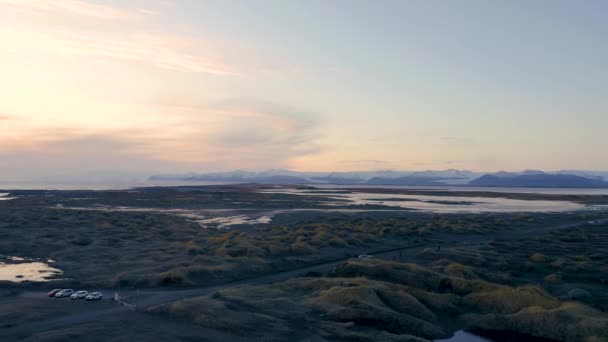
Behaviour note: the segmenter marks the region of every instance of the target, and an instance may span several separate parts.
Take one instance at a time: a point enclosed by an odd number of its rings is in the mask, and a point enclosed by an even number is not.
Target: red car
[[[54,289],[48,293],[48,297],[55,297],[55,294],[61,291],[63,289]]]

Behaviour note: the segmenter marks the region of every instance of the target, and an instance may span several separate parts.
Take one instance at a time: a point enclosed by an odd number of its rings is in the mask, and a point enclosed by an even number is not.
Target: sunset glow
[[[565,168],[608,169],[608,159],[597,157],[608,149],[605,137],[608,118],[604,92],[608,76],[607,22],[595,14],[608,10],[604,3],[591,2],[581,5],[566,1],[554,6],[522,9],[523,1],[497,4],[475,1],[475,8],[453,2],[431,7],[433,1],[388,1],[380,3],[361,1],[260,2],[246,7],[221,1],[168,1],[0,0],[0,150],[1,176],[9,178],[30,177],[61,173],[67,165],[74,172],[113,166],[129,172],[141,173],[280,168],[309,171],[396,169],[418,170],[451,168],[485,170],[538,168],[554,170]]]

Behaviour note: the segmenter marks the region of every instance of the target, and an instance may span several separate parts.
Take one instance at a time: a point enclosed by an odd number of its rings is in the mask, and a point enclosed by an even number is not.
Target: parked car
[[[81,299],[85,298],[88,294],[88,292],[86,291],[78,291],[74,293],[70,296],[70,299],[76,300],[77,299]]]
[[[62,290],[63,289],[54,289],[48,293],[48,297],[55,297],[56,294]]]
[[[55,294],[55,297],[58,298],[70,297],[74,292],[74,290],[72,289],[63,289]]]
[[[93,292],[89,294],[85,297],[85,300],[90,301],[92,301],[101,300],[103,296],[101,292]]]
[[[363,260],[367,260],[373,258],[371,255],[363,254],[361,255],[360,256],[359,254],[358,259]]]

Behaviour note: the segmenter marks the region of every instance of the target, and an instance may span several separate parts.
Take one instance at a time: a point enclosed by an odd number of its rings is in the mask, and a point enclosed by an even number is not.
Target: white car
[[[370,256],[372,255],[363,254],[361,255],[360,256],[359,254],[358,259],[363,260],[368,260],[374,257]]]
[[[93,292],[87,295],[86,294],[85,300],[90,301],[92,301],[101,300],[103,296],[101,292]]]
[[[77,299],[81,299],[85,298],[88,294],[88,292],[86,291],[78,291],[74,293],[70,296],[70,299],[77,300]]]
[[[55,294],[55,297],[58,298],[70,297],[74,292],[74,290],[72,289],[63,289]]]

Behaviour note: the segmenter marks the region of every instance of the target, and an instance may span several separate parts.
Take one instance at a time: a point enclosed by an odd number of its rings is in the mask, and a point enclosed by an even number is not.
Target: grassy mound
[[[530,306],[511,314],[487,314],[481,315],[475,314],[465,315],[464,320],[473,328],[503,331],[514,331],[535,336],[553,339],[558,341],[579,342],[596,342],[608,340],[608,317],[604,314],[579,303],[567,302],[553,308],[545,308],[538,306]]]
[[[544,309],[553,309],[559,307],[559,300],[552,297],[545,291],[541,288],[533,286],[527,286],[514,288],[503,286],[497,286],[493,289],[480,292],[474,292],[463,297],[463,304],[479,312],[491,312],[499,314],[509,314],[516,313],[528,307],[536,307]]]
[[[407,292],[407,288],[400,285],[359,278],[296,278],[280,283],[264,286],[245,286],[221,290],[210,296],[176,302],[171,304],[152,309],[152,312],[185,318],[201,326],[228,331],[247,337],[275,336],[277,340],[287,339],[295,334],[318,336],[330,339],[362,341],[376,340],[397,341],[413,341],[418,342],[446,336],[445,332],[436,325],[435,315],[423,304]],[[234,326],[238,322],[239,328],[235,331]]]
[[[235,332],[234,323],[239,326],[237,333],[246,337],[256,336],[256,329],[279,339],[293,339],[299,336],[313,336],[335,340],[425,341],[448,336],[441,326],[449,316],[453,322],[464,322],[468,328],[502,331],[512,331],[562,341],[591,342],[608,340],[608,319],[606,315],[580,303],[562,302],[540,287],[531,285],[512,287],[480,280],[468,267],[448,262],[434,270],[413,264],[403,264],[380,260],[352,260],[341,264],[327,277],[294,278],[284,282],[267,285],[245,286],[222,290],[211,296],[177,302],[152,310],[174,316],[185,317],[202,326]]]
[[[319,296],[309,300],[305,303],[317,311],[325,313],[330,320],[341,322],[353,322],[359,326],[369,327],[397,334],[409,334],[426,338],[433,338],[445,335],[441,328],[414,316],[394,310],[387,305],[374,289],[364,285],[352,287],[335,287],[321,292]],[[411,303],[417,304],[418,308],[414,307],[413,312],[423,313],[429,317],[433,316],[425,307],[414,299]],[[406,311],[404,307],[401,311]]]
[[[174,317],[185,318],[200,326],[224,331],[228,331],[241,336],[262,337],[271,332],[268,336],[267,341],[279,341],[283,340],[288,336],[290,331],[288,326],[285,321],[262,313],[247,311],[233,310],[227,302],[206,297],[200,297],[198,298],[180,301],[164,306],[152,309],[151,311],[168,315]]]

